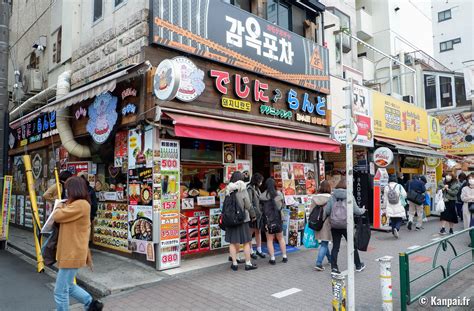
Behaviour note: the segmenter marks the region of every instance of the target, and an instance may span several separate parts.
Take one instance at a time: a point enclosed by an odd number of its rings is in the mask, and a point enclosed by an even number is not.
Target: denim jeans
[[[390,220],[390,224],[392,228],[392,230],[394,229],[398,229],[396,230],[400,231],[401,224],[402,222],[402,218],[400,217],[391,217]]]
[[[60,268],[57,274],[56,282],[54,292],[54,298],[56,303],[57,311],[65,311],[69,310],[69,296],[71,296],[77,300],[85,306],[85,310],[87,310],[93,299],[91,295],[83,289],[74,283],[74,279],[77,273],[78,269]]]
[[[329,242],[330,241],[321,241],[320,244],[320,248],[318,254],[317,260],[316,261],[316,265],[322,265],[325,255],[330,263],[331,261],[331,257],[328,246]]]

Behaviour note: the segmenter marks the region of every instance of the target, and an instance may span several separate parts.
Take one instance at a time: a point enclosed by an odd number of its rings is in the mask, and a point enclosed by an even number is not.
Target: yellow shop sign
[[[224,97],[222,97],[221,102],[222,107],[232,109],[250,112],[251,110],[251,103],[247,101],[240,100]]]
[[[441,148],[442,142],[441,133],[440,122],[438,118],[432,116],[428,116],[429,136],[429,145],[433,147],[440,148]]]
[[[383,137],[422,144],[428,145],[428,117],[427,112],[423,109],[413,105],[378,92],[372,91],[374,116],[374,130],[375,136]]]

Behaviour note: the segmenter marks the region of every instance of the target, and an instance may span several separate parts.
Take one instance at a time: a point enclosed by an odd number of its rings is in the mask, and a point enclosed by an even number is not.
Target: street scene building
[[[471,1],[347,0],[82,0],[0,1],[0,61],[0,108],[5,111],[3,143],[2,202],[0,267],[12,266],[18,257],[25,259],[13,271],[0,269],[13,282],[8,291],[12,295],[24,285],[40,289],[55,281],[54,290],[46,288],[34,299],[18,297],[0,302],[8,310],[81,310],[130,310],[298,309],[401,310],[440,306],[473,307],[472,241],[474,237],[471,203],[474,199],[474,146],[472,30]],[[90,248],[95,270],[85,268]],[[59,234],[58,247],[50,245],[55,231]],[[232,225],[227,215],[236,207]],[[443,303],[428,297],[446,298]],[[442,291],[448,285],[454,292]]]

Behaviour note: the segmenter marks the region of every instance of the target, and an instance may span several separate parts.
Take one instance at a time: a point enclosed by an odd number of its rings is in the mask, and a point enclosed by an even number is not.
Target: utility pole
[[[344,89],[346,92],[346,103],[345,107],[347,124],[346,122],[346,177],[347,199],[347,264],[348,268],[347,289],[347,296],[348,298],[346,311],[355,311],[355,285],[354,276],[355,272],[354,261],[354,229],[353,206],[353,148],[353,139],[354,139],[352,131],[353,119],[353,83],[352,78],[350,78],[347,85]]]
[[[6,146],[8,141],[8,107],[9,103],[8,88],[8,66],[9,44],[9,22],[11,10],[10,5],[10,0],[0,0],[0,189],[3,189],[4,174],[6,171],[7,155],[8,147]],[[5,245],[0,245],[1,250]]]

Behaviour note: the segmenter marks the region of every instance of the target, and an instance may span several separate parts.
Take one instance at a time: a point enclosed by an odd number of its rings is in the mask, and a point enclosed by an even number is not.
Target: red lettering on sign
[[[226,95],[228,91],[226,86],[230,81],[228,72],[216,70],[211,70],[210,72],[210,76],[216,78],[215,83],[217,90],[221,93]]]
[[[258,102],[259,101],[266,102],[264,103],[269,102],[269,97],[265,95],[264,90],[266,90],[268,89],[268,85],[267,83],[263,83],[258,80],[255,80],[254,83],[254,100]]]
[[[244,77],[242,78],[240,74],[236,74],[235,76],[234,83],[235,92],[238,97],[242,99],[246,98],[249,94],[250,92],[250,88],[245,84],[249,83],[249,79],[248,77]],[[242,80],[244,84],[244,87],[242,91],[242,88]]]

